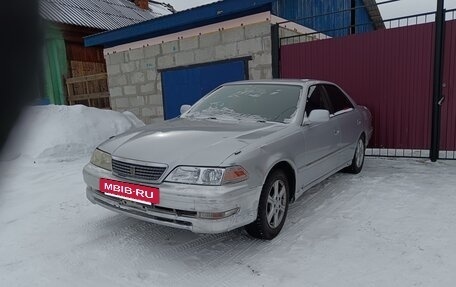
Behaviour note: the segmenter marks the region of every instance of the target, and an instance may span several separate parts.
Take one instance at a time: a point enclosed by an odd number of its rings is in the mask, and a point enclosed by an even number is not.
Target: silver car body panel
[[[355,108],[331,115],[329,122],[305,124],[305,106],[308,88],[316,84],[333,84],[327,82],[311,80],[267,80],[263,81],[245,81],[226,84],[231,85],[273,84],[296,85],[302,86],[302,92],[295,118],[288,124],[269,122],[237,121],[186,118],[185,113],[179,118],[137,129],[115,137],[101,144],[98,148],[110,154],[115,158],[164,165],[168,167],[161,178],[155,183],[131,180],[115,176],[109,171],[97,167],[89,163],[83,169],[84,179],[87,184],[87,196],[90,201],[112,210],[155,223],[187,229],[194,232],[211,233],[227,231],[247,224],[255,220],[262,186],[267,176],[276,164],[285,162],[293,169],[296,180],[294,200],[308,189],[351,163],[359,137],[364,133],[367,145],[372,134],[371,115],[367,108],[358,105],[348,96]],[[120,199],[107,197],[98,191],[99,178],[113,179],[152,186],[160,188],[160,204],[156,207],[193,212],[223,212],[236,208],[240,210],[233,215],[224,219],[211,220],[193,217],[174,215],[158,210],[151,210],[140,204],[124,205]],[[239,165],[247,170],[249,177],[245,182],[220,186],[209,186],[169,183],[164,181],[169,173],[176,167],[183,165],[209,167],[225,167]]]

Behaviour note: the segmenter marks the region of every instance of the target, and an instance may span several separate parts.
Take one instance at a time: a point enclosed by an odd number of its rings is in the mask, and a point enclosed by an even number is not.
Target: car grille
[[[118,176],[132,179],[136,179],[142,181],[158,181],[166,170],[166,167],[162,166],[155,166],[143,165],[126,162],[116,160],[112,158],[112,170],[114,174]]]

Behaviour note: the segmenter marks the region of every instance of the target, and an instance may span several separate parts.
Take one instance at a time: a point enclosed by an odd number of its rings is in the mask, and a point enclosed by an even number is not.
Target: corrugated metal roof
[[[105,30],[112,30],[141,22],[155,18],[164,15],[166,10],[157,8],[158,3],[149,5],[150,10],[145,10],[141,9],[128,0],[40,0],[40,14],[44,19],[55,22],[100,29]]]

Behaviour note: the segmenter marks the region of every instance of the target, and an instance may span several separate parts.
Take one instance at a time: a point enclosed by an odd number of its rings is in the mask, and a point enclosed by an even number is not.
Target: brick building
[[[269,0],[226,0],[187,10],[120,29],[84,38],[86,46],[103,46],[107,66],[109,90],[112,109],[120,111],[131,111],[147,123],[173,118],[179,115],[179,107],[183,104],[192,104],[208,92],[224,82],[247,79],[270,79],[277,74],[278,65],[275,65],[274,52],[277,38],[312,31],[312,25],[324,30],[320,23],[309,23],[307,15],[318,14],[345,9],[349,11],[344,17],[329,17],[327,25],[337,25],[336,21],[344,21],[348,19],[366,18],[369,24],[362,29],[371,30],[378,28],[373,15],[379,10],[371,9],[356,9],[356,15],[350,15],[350,6],[360,1],[326,1],[333,4],[323,4],[315,0],[297,0],[293,1]],[[313,4],[314,9],[307,11],[301,15],[294,15],[295,22],[287,22],[281,15],[291,15],[295,8],[304,4],[308,5]],[[308,26],[303,26],[304,21]]]

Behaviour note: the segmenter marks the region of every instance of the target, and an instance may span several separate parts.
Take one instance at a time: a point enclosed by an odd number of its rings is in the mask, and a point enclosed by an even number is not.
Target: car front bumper
[[[261,186],[250,188],[246,182],[221,186],[205,186],[170,183],[165,182],[155,185],[127,180],[114,176],[111,172],[95,166],[89,162],[83,169],[84,180],[87,184],[86,193],[88,199],[92,202],[113,211],[143,220],[162,225],[185,229],[198,233],[219,233],[229,231],[253,222],[256,218],[259,198],[261,191]],[[99,191],[99,178],[104,178],[140,184],[160,188],[160,204],[152,206],[109,196]],[[207,219],[208,215],[214,215],[214,219]]]

